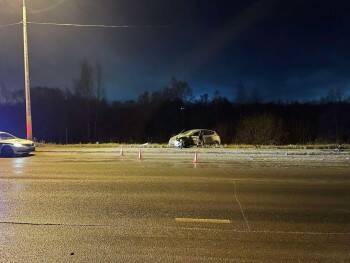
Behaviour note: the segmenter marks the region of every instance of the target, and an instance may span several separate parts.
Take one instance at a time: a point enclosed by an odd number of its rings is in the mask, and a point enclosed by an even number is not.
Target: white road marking
[[[230,232],[234,233],[251,234],[273,234],[278,235],[276,234],[283,235],[313,235],[317,236],[317,235],[321,236],[325,235],[332,236],[350,236],[350,232],[317,232],[297,231],[283,231],[263,230],[256,230],[250,231],[250,232],[246,230],[228,229],[216,229],[201,227],[183,227],[182,229],[190,230],[205,231],[215,231]]]
[[[186,223],[204,223],[221,224],[231,224],[231,222],[230,220],[220,219],[208,219],[184,218],[175,218],[176,223],[177,222]]]
[[[234,195],[235,199],[238,204],[239,205],[242,216],[246,224],[248,231],[249,233],[251,230],[251,229],[248,221],[246,217],[243,209],[241,204],[239,200],[236,192],[237,192],[236,188],[238,187],[236,186],[237,184],[235,180],[234,181]]]
[[[277,231],[267,230],[259,230],[255,231],[251,231],[251,233],[270,234],[284,234],[303,235],[350,235],[350,232],[318,232],[300,231],[281,231],[275,230]]]
[[[288,231],[258,230],[254,230],[249,232],[245,230],[227,229],[214,228],[196,227],[183,227],[180,229],[203,231],[217,231],[247,234],[262,234],[299,235],[304,235],[325,236],[323,235],[332,236],[350,236],[350,232],[324,232],[292,231]],[[26,222],[22,222],[0,221],[0,225],[23,225],[34,226],[57,227],[66,227],[73,228],[71,227],[80,228],[120,228],[120,225],[81,224],[54,223],[44,223]],[[165,226],[167,227],[152,227],[152,229],[161,230],[168,229],[175,230],[179,228]],[[220,220],[218,221],[224,221],[227,225],[229,220]],[[187,220],[190,218],[179,218],[179,220],[183,220],[183,219]],[[191,219],[194,220],[199,220],[197,219]]]

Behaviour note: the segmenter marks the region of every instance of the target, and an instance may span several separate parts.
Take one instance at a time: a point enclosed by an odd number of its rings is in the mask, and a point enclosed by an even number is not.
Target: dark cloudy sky
[[[217,89],[223,94],[231,97],[241,82],[247,90],[258,89],[265,98],[277,100],[312,99],[325,95],[330,88],[337,87],[349,92],[350,84],[350,1],[300,0],[262,0],[258,1],[240,0],[46,0],[27,0],[29,21],[67,23],[121,25],[139,25],[139,27],[114,29],[70,28],[36,25],[30,25],[29,31],[32,86],[71,87],[73,78],[77,78],[80,60],[86,58],[93,63],[98,62],[103,66],[105,86],[109,100],[122,100],[136,98],[142,91],[159,89],[168,83],[172,76],[188,81],[197,95],[205,92],[212,94]],[[21,25],[7,28],[0,28],[0,83],[14,89],[23,87],[22,41]],[[20,0],[0,0],[0,24],[21,21]],[[143,25],[155,25],[155,27],[143,27]]]

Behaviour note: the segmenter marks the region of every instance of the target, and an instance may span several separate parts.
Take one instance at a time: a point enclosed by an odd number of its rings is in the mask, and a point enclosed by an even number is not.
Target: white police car
[[[4,132],[0,132],[0,155],[5,157],[9,157],[27,155],[32,152],[35,151],[35,145],[33,141],[18,138],[8,133]]]

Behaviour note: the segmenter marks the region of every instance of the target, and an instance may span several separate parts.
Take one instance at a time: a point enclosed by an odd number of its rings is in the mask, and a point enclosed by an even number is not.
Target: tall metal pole
[[[31,106],[30,85],[30,78],[29,65],[28,46],[27,25],[27,20],[26,5],[25,0],[23,0],[23,38],[24,44],[23,42],[24,48],[24,60],[25,82],[25,92],[26,114],[26,133],[28,141],[33,139],[32,128],[32,123]]]

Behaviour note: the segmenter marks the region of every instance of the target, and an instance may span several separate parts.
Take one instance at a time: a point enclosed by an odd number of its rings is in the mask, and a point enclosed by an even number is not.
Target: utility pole
[[[27,20],[26,5],[25,0],[23,0],[23,34],[24,60],[25,82],[25,92],[26,114],[26,133],[28,141],[33,139],[32,128],[32,123],[31,106],[30,85],[30,80],[29,63],[28,46],[27,25]]]

